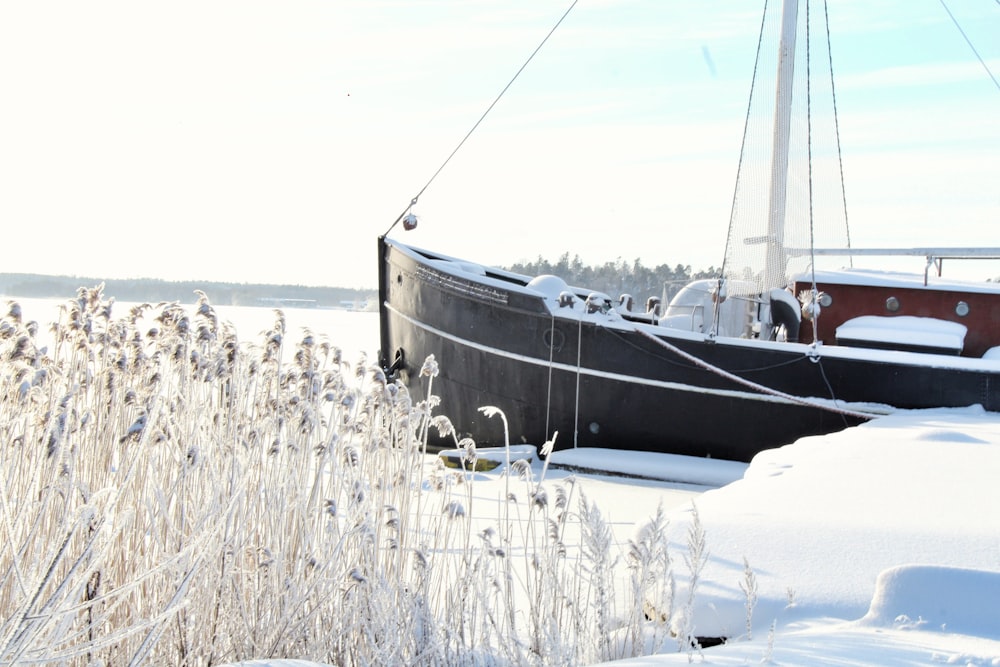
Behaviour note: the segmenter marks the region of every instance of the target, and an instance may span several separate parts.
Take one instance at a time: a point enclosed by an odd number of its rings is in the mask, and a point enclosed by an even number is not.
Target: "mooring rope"
[[[551,407],[552,383],[554,354],[555,342],[555,316],[554,313],[549,316],[551,317],[549,339],[549,356],[548,379],[546,406],[546,418],[545,433],[547,439],[550,431],[549,430]]]
[[[578,322],[577,360],[576,369],[576,381],[574,419],[574,437],[573,446],[575,449],[578,445],[580,392],[580,382],[582,359],[582,331],[583,315],[581,312]]]
[[[711,364],[699,358],[656,336],[637,327],[632,327],[635,332],[702,368],[726,379],[763,393],[784,399],[805,406],[823,410],[849,417],[867,420],[883,415],[875,412],[871,413],[846,409],[830,406],[774,389],[746,379]]]

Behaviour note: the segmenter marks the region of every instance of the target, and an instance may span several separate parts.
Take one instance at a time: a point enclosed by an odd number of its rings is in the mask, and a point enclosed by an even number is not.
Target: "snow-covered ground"
[[[991,499],[1000,469],[1000,416],[972,408],[901,413],[844,432],[805,440],[758,455],[739,480],[703,493],[680,493],[675,485],[584,477],[588,495],[608,514],[620,536],[648,518],[660,502],[671,508],[672,547],[683,555],[695,504],[709,554],[696,595],[695,635],[730,637],[728,644],[691,652],[676,652],[616,662],[620,665],[655,665],[694,662],[719,665],[766,664],[801,665],[907,665],[930,664],[1000,665],[1000,504]],[[726,463],[617,453],[607,453],[620,473],[687,478],[702,484],[733,472]],[[593,452],[556,452],[555,463],[593,467]],[[754,574],[757,601],[751,613],[751,637],[747,639],[746,563]],[[251,663],[268,667],[306,667],[312,663],[287,660]]]
[[[1000,466],[1000,416],[972,409],[914,412],[885,418],[839,434],[810,438],[757,456],[742,480],[698,497],[697,508],[710,553],[698,594],[696,635],[741,637],[728,644],[703,651],[707,663],[725,665],[767,662],[802,665],[906,665],[925,664],[1000,665],[1000,503],[990,500]],[[755,573],[759,598],[752,617],[752,641],[746,641],[746,596],[741,589],[745,559]],[[623,662],[632,665],[670,664],[688,659],[677,654]],[[673,515],[676,540],[681,541],[691,513],[685,510]]]
[[[1000,665],[1000,503],[991,500],[1000,470],[1000,415],[971,408],[900,413],[837,434],[810,438],[759,455],[749,466],[722,461],[595,450],[555,452],[552,463],[577,469],[610,469],[616,476],[577,473],[577,482],[612,525],[617,543],[624,546],[662,505],[670,514],[671,548],[683,573],[689,533],[695,513],[704,531],[707,554],[696,593],[693,622],[695,636],[728,636],[729,643],[699,651],[675,652],[620,662],[615,665],[659,665],[693,661],[719,665],[757,664],[810,665]],[[322,323],[288,309],[289,333],[303,323],[329,332],[349,354],[366,349],[378,317],[365,313],[319,313]],[[230,314],[241,331],[255,332],[274,317],[267,309],[234,309]],[[498,470],[476,473],[479,511],[490,514],[488,484],[503,480]],[[24,300],[26,315],[47,321],[53,301]],[[317,664],[289,659],[240,664],[262,667],[313,667]],[[544,479],[554,482],[573,473],[563,467],[548,467]],[[748,572],[752,573],[755,602],[747,627]],[[685,581],[679,581],[678,598],[683,598]],[[542,463],[535,461],[535,474],[540,477]],[[675,480],[668,483],[631,476]]]

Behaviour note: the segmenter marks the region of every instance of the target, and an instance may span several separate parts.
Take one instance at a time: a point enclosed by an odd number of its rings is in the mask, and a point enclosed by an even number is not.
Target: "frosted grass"
[[[457,664],[582,664],[692,646],[690,638],[674,638],[668,626],[676,573],[666,550],[666,525],[661,511],[624,551],[615,543],[600,509],[568,478],[554,483],[537,477],[529,464],[510,462],[503,484],[481,485],[476,474],[445,468],[440,458],[425,455],[428,429],[449,430],[448,419],[434,414],[436,400],[418,403],[364,359],[352,365],[332,342],[307,330],[292,343],[281,312],[253,343],[242,342],[203,294],[192,312],[175,304],[133,305],[122,317],[99,289],[85,290],[62,306],[42,352],[37,325],[25,321],[17,302],[9,302],[0,326],[0,563],[0,663],[112,665],[140,664],[209,665],[263,658],[300,658],[340,665]],[[423,370],[432,390],[436,368],[431,358]],[[456,442],[475,460],[474,442]]]

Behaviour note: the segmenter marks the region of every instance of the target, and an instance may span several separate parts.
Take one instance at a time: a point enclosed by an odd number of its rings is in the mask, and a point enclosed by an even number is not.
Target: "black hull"
[[[382,364],[389,369],[401,349],[402,358],[393,370],[418,401],[424,399],[428,380],[419,376],[426,356],[433,354],[440,368],[431,392],[442,399],[437,412],[449,416],[459,437],[471,436],[480,446],[504,445],[503,422],[480,413],[481,406],[495,406],[507,415],[510,443],[542,444],[557,430],[556,449],[574,446],[653,451],[748,461],[759,451],[795,441],[803,436],[829,433],[860,423],[863,419],[758,391],[700,366],[635,330],[633,325],[606,326],[589,318],[554,317],[543,298],[525,289],[514,276],[495,271],[481,279],[437,265],[435,256],[379,239]],[[914,357],[938,358],[931,355],[900,355],[899,363],[871,355],[822,354],[821,361],[812,360],[802,345],[716,339],[660,327],[647,327],[657,338],[717,368],[785,394],[819,400],[827,405],[874,404],[887,409],[982,405],[988,410],[1000,410],[1000,372],[913,363]],[[437,442],[452,447],[453,438]]]

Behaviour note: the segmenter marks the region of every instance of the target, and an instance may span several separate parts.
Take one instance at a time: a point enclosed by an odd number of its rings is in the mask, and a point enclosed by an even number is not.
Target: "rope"
[[[815,231],[813,177],[812,147],[811,80],[811,30],[810,13],[811,3],[806,2],[806,85],[807,157],[808,179],[808,206],[810,250],[811,302],[809,307],[812,311],[811,321],[814,346],[818,344],[818,314],[816,310],[818,306],[818,290],[816,278]],[[831,65],[831,83],[833,78]],[[827,33],[829,36],[829,28],[827,24]],[[841,183],[843,188],[843,177]]]
[[[832,47],[828,14],[828,3],[824,0],[824,11],[827,45],[827,50],[833,111],[833,116],[840,178],[842,201],[844,208],[844,217],[846,236],[846,247],[851,248],[850,231],[846,198],[846,188],[844,176],[842,154],[839,129],[839,119],[837,111],[836,91],[833,72]],[[853,257],[849,257],[849,264],[853,267]]]
[[[979,61],[999,91],[1000,89],[1000,83],[994,75],[985,61],[972,43],[943,0],[940,0],[941,4],[964,39]],[[997,0],[997,4],[1000,4],[1000,0]]]
[[[413,206],[417,204],[419,198],[426,190],[476,130],[486,117],[532,60],[576,5],[579,0],[574,0],[571,4],[506,85],[440,166],[403,211],[383,235],[387,236],[398,223],[409,213]]]
[[[813,177],[812,158],[811,73],[810,11],[811,3],[806,1],[806,19],[805,23],[806,39],[806,115],[807,137],[807,167],[808,189],[808,213],[809,229],[811,274],[813,297],[815,298],[816,287],[815,266],[815,249]]]
[[[733,226],[736,210],[737,197],[739,190],[740,179],[743,172],[743,163],[746,149],[746,145],[754,93],[756,89],[756,80],[760,63],[767,12],[767,2],[765,2],[762,14],[755,61],[746,113],[744,123],[744,127],[736,178],[731,205],[730,224],[724,251],[722,266],[719,273],[721,279],[725,274],[727,261],[729,256],[729,250],[732,238]]]
[[[546,422],[545,431],[546,437],[548,439],[551,407],[552,381],[554,357],[555,337],[555,315],[552,313],[550,326],[549,343],[550,350],[549,357],[548,381],[546,405]]]
[[[808,407],[824,410],[849,417],[866,420],[872,419],[881,415],[875,412],[871,413],[840,408],[824,405],[814,401],[776,390],[746,379],[713,365],[695,356],[688,353],[674,345],[641,329],[634,327],[635,332],[689,361],[699,367],[726,379],[765,394],[777,397]]]
[[[580,397],[581,356],[582,348],[582,331],[583,313],[581,312],[578,322],[577,360],[576,385],[576,390],[574,414],[574,440],[573,447],[577,449],[578,443],[579,407]]]

